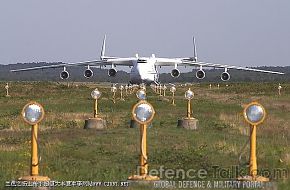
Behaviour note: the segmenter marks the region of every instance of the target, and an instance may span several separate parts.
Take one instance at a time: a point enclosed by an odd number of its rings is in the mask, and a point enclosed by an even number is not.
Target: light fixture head
[[[44,110],[42,106],[42,105],[36,102],[30,102],[24,106],[21,114],[25,122],[31,125],[34,125],[40,122],[43,118],[45,113],[44,114]]]
[[[257,102],[253,102],[249,104],[245,107],[243,114],[246,121],[250,124],[255,126],[260,124],[265,120],[266,114],[265,108],[260,104]]]
[[[139,123],[142,124],[148,124],[152,121],[155,114],[155,111],[152,105],[146,101],[144,100],[142,100],[135,104],[132,110],[132,115],[134,120]]]
[[[190,90],[190,87],[185,93],[185,98],[189,100],[190,100],[194,97],[194,93]]]
[[[173,85],[170,89],[170,92],[174,93],[176,90],[176,89]]]
[[[111,88],[111,92],[116,92],[117,90],[118,89],[114,86],[112,87]]]
[[[136,95],[139,100],[145,100],[146,98],[146,91],[142,89],[141,89],[137,91]]]
[[[97,88],[91,92],[91,97],[94,99],[99,99],[101,97],[101,93]]]

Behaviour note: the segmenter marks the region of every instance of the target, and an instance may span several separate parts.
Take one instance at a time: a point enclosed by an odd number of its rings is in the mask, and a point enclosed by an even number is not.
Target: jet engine
[[[113,77],[115,77],[117,72],[117,70],[113,68],[112,68],[108,70],[108,76]]]
[[[226,71],[222,73],[221,76],[221,80],[224,81],[228,81],[230,78],[230,74]]]
[[[69,77],[69,72],[65,70],[60,73],[60,78],[63,79],[68,79]]]
[[[178,78],[180,75],[180,71],[179,70],[175,68],[175,70],[174,68],[171,72],[171,76],[175,78]]]
[[[199,79],[204,79],[206,74],[204,71],[205,70],[199,69],[196,73],[196,78]]]
[[[84,72],[84,77],[89,78],[93,76],[93,71],[92,70],[88,68],[88,70],[87,68]]]

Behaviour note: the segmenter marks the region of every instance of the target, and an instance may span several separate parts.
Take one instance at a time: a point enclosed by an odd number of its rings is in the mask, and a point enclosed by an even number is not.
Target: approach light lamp
[[[98,100],[101,96],[101,93],[97,88],[95,89],[91,92],[91,97],[95,100],[94,107],[94,118],[97,118],[98,112]]]
[[[38,123],[43,119],[44,115],[44,111],[43,106],[36,102],[30,102],[24,106],[22,111],[21,114],[25,122],[31,125],[32,125],[31,136],[31,156],[30,171],[30,175],[21,177],[17,180],[26,181],[49,181],[50,179],[46,176],[39,176],[39,166],[38,145],[38,139],[37,141],[38,135]]]
[[[257,102],[253,102],[249,104],[245,107],[243,114],[246,121],[250,124],[256,126],[260,124],[265,120],[266,114],[265,108],[260,104]]]
[[[44,117],[44,110],[42,105],[36,102],[31,102],[27,104],[26,104],[23,109],[21,114],[25,122],[31,125],[35,125],[39,123]]]
[[[97,88],[91,92],[91,97],[96,100],[100,98],[101,97],[101,93]]]
[[[190,87],[185,93],[185,98],[189,100],[190,100],[194,97],[194,93],[190,90]]]
[[[132,115],[134,120],[141,124],[145,125],[151,122],[152,121],[155,114],[155,111],[152,105],[146,101],[145,100],[141,100],[136,104],[135,104],[132,110]]]
[[[112,88],[111,86],[111,91],[114,92],[118,91],[117,90],[117,89],[114,85]]]
[[[139,100],[145,100],[146,98],[146,93],[144,89],[141,89],[137,91],[136,95]]]
[[[152,121],[155,114],[155,112],[153,106],[145,100],[141,100],[136,104],[135,104],[132,110],[132,116],[135,121],[140,124],[140,157],[139,162],[140,160],[139,169],[139,174],[137,175],[129,176],[128,179],[131,180],[147,180],[145,181],[159,180],[159,176],[154,176],[148,175],[148,166],[149,168],[147,153],[147,125]]]
[[[160,83],[159,87],[159,91],[161,97],[162,95],[162,85]]]
[[[176,89],[173,85],[170,89],[170,92],[174,93],[175,91],[176,93]]]
[[[176,90],[175,86],[172,86],[170,89],[170,90],[172,94],[172,105],[175,105],[175,98],[174,97]]]
[[[251,126],[250,143],[250,147],[249,168],[249,176],[239,178],[237,178],[241,180],[258,181],[265,181],[263,182],[269,181],[269,178],[261,176],[258,176],[258,172],[256,150],[257,139],[256,137],[257,125],[261,124],[265,119],[266,115],[266,113],[265,109],[262,105],[257,102],[252,102],[245,107],[243,113],[245,119]]]
[[[9,92],[9,84],[7,82],[5,86],[6,92],[6,97],[10,97]]]

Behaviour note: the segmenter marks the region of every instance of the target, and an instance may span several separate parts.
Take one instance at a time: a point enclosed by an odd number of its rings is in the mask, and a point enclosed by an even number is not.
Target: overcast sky
[[[144,1],[134,0],[106,0],[102,1],[92,0],[21,0],[0,0],[0,64],[11,64],[21,62],[74,62],[90,60],[99,58],[103,36],[107,33],[107,47],[106,54],[120,57],[133,56],[137,53],[141,56],[149,56],[153,53],[160,57],[181,57],[192,56],[192,35],[196,37],[198,55],[200,60],[212,62],[245,66],[285,66],[290,65],[290,0],[178,0],[174,1],[164,0],[148,0]]]

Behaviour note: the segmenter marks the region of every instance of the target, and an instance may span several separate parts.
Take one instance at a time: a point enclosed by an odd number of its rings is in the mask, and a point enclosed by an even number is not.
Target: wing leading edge
[[[275,74],[284,75],[285,73],[273,71],[268,70],[256,69],[246,67],[242,67],[238,66],[228,65],[213,63],[201,62],[183,61],[182,64],[185,65],[190,65],[206,67],[223,68],[228,69],[232,69],[248,71],[260,72],[264,73],[268,73]]]
[[[230,65],[220,64],[216,63],[212,63],[197,61],[193,61],[189,60],[192,58],[176,58],[172,59],[166,58],[156,58],[156,62],[155,65],[158,66],[193,66],[208,67],[221,68],[228,69],[232,69],[248,71],[261,72],[266,73],[277,74],[281,75],[285,74],[285,73],[273,71],[258,69],[256,69],[245,67]]]
[[[132,58],[110,58],[112,59],[102,60],[96,60],[88,61],[73,63],[64,63],[60,64],[48,65],[43,66],[26,68],[21,69],[9,70],[12,72],[17,72],[26,71],[37,70],[53,68],[67,67],[70,66],[86,66],[97,67],[107,65],[115,65],[128,66],[132,66]]]

